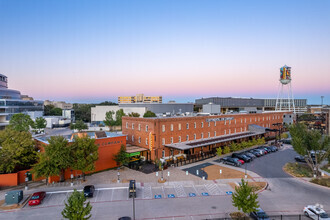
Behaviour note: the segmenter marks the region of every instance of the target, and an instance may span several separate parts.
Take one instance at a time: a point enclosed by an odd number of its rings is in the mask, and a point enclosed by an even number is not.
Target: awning
[[[148,151],[149,149],[136,146],[128,145],[126,147],[126,153],[127,153],[129,154],[138,152],[139,153],[143,151]]]
[[[128,155],[126,156],[131,157],[135,156],[140,155],[140,152],[135,152],[133,153],[127,153]]]

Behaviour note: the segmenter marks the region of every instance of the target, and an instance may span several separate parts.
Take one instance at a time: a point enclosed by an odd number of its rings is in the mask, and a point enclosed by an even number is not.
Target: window
[[[162,138],[162,145],[165,145],[165,138]]]
[[[164,159],[165,155],[165,150],[163,150],[162,152],[162,156]]]
[[[250,122],[252,122],[252,118],[250,118]]]
[[[241,131],[242,133],[243,129],[241,126]]]
[[[196,140],[196,134],[194,134],[194,140]]]
[[[226,135],[226,130],[224,130],[224,135]]]
[[[148,125],[146,125],[146,132],[148,132]]]
[[[134,129],[134,123],[132,123],[132,129]]]
[[[264,118],[263,116],[263,120],[264,122]]]
[[[171,144],[173,144],[173,137],[170,138]]]
[[[162,125],[162,132],[165,132],[165,125]]]
[[[208,127],[210,127],[210,122],[208,122]]]
[[[132,142],[134,142],[134,135],[132,135]]]
[[[226,125],[226,119],[224,122],[224,125]]]
[[[256,123],[257,119],[255,116],[255,121]]]
[[[247,131],[247,128],[245,126],[245,131]]]
[[[138,138],[138,143],[141,143],[141,137]]]
[[[189,123],[186,124],[186,129],[189,129]]]
[[[201,133],[201,137],[203,140],[203,133]]]
[[[181,130],[181,124],[182,123],[178,124],[178,130]]]
[[[128,128],[128,122],[126,122],[126,128]]]
[[[138,129],[140,132],[141,128],[141,125],[139,123],[138,125]]]
[[[230,128],[228,134],[231,134],[231,130]]]
[[[236,133],[236,127],[234,130],[234,133]]]
[[[173,125],[172,123],[170,127],[171,131],[173,131]]]
[[[241,118],[241,123],[243,123],[242,120]]]
[[[203,128],[204,124],[205,123],[201,122],[201,128]]]
[[[189,135],[186,136],[186,141],[189,141]]]
[[[246,122],[246,117],[245,119],[245,124]]]
[[[214,137],[216,137],[216,131],[214,131]]]
[[[181,140],[181,136],[178,137],[178,141],[180,144]]]
[[[148,145],[148,138],[146,138],[146,145]]]
[[[235,120],[235,125],[236,123],[236,118]]]
[[[194,122],[194,128],[196,128],[196,122]]]
[[[210,139],[210,132],[208,132],[208,136]]]
[[[231,120],[229,120],[229,126],[231,124]]]
[[[214,125],[216,128],[216,121],[214,121]]]

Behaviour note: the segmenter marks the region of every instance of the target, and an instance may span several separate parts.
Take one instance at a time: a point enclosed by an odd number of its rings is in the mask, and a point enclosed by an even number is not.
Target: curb
[[[330,187],[323,186],[315,183],[313,183],[304,179],[301,177],[297,177],[285,171],[284,168],[285,164],[282,168],[283,172],[284,172],[289,175],[295,179],[299,180],[300,182],[304,182],[309,184],[315,186],[323,188],[330,190]]]

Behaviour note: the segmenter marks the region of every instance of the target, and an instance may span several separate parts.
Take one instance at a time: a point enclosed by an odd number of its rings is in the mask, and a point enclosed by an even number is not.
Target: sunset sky
[[[198,0],[152,0],[148,1],[110,0],[0,0],[0,73],[8,76],[10,88],[18,90],[39,100],[63,100],[69,102],[98,102],[108,100],[117,101],[117,96],[143,93],[147,95],[162,95],[165,102],[169,100],[180,102],[193,101],[197,98],[212,96],[227,97],[249,97],[276,98],[281,65],[292,66],[292,85],[295,98],[308,98],[308,104],[321,104],[321,95],[325,96],[324,102],[330,105],[330,0],[309,1],[251,0]]]

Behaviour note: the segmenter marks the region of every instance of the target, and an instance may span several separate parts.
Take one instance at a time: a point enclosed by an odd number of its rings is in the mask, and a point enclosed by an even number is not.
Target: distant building
[[[65,101],[53,101],[45,100],[44,103],[45,107],[47,105],[52,105],[57,108],[64,109],[71,109],[73,108],[73,104],[64,102]]]
[[[23,100],[19,91],[15,90],[8,89],[8,78],[4,75],[0,74],[0,129],[3,129],[8,125],[11,118],[14,114],[20,113],[29,114],[30,116],[34,116],[35,115],[37,117],[42,116],[43,112],[43,102],[41,101],[27,100]]]
[[[147,112],[148,111],[154,112],[157,116],[169,115],[168,116],[174,115],[189,114],[193,112],[194,104],[192,103],[133,103],[131,104],[119,104],[119,107],[124,109],[127,108],[133,108],[140,107],[146,108]]]
[[[162,96],[144,96],[144,94],[138,94],[135,96],[122,96],[118,97],[118,104],[129,103],[162,103]]]
[[[24,100],[35,100],[33,98],[28,96],[29,95],[21,95],[21,99]]]
[[[254,113],[260,113],[264,111],[274,111],[276,104],[276,99],[266,99],[244,98],[222,97],[209,97],[207,98],[195,99],[195,106],[200,109],[201,109],[204,104],[208,104],[210,103],[217,104],[221,106],[221,113],[241,112]],[[307,111],[307,99],[294,99],[295,107],[297,113],[303,113]],[[282,105],[285,107],[285,103]]]
[[[75,117],[74,110],[72,109],[63,109],[62,112],[62,117],[64,118],[71,119],[72,122],[75,122]]]

